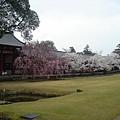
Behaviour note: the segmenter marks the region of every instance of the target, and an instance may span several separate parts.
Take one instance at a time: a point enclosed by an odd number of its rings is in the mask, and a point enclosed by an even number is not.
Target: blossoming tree
[[[77,73],[81,72],[79,73],[84,72],[92,72],[90,73],[102,71],[104,72],[107,71],[105,72],[109,71],[118,70],[120,69],[120,59],[117,59],[117,54],[112,54],[108,56],[97,55],[97,54],[93,56],[89,56],[88,58],[85,58],[84,55],[79,55],[75,53],[69,53],[64,56],[65,57],[68,59],[68,66],[70,66],[71,72],[71,73],[75,72]]]
[[[51,50],[49,48],[39,44],[40,45],[36,44],[29,44],[25,46],[24,46],[21,51],[21,53],[22,53],[20,57],[19,57],[14,61],[14,65],[18,74],[22,74],[25,78],[28,75],[32,75],[34,79],[35,75],[39,75],[40,77],[45,76],[49,77],[49,76],[54,75],[56,76],[64,74],[62,73],[67,73],[68,71],[67,59],[63,57],[64,58],[59,58],[55,56],[52,53],[51,55]]]

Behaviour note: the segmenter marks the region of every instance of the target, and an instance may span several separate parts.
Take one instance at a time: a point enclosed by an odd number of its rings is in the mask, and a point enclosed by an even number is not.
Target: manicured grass
[[[35,81],[30,81],[0,82],[0,89],[7,89],[13,91],[29,91],[33,92],[50,93],[65,95],[65,96],[53,98],[46,99],[42,99],[34,102],[25,102],[17,103],[6,105],[0,105],[0,111],[6,112],[15,117],[16,119],[21,115],[28,113],[34,113],[41,114],[41,116],[34,119],[35,120],[112,120],[120,116],[120,76],[118,73],[117,75],[103,76],[86,77],[72,78],[58,80],[52,81],[53,80],[43,82]],[[76,89],[81,89],[84,91],[82,92],[76,92]]]

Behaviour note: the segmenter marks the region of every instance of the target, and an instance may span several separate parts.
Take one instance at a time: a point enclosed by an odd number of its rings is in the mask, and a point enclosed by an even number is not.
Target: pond
[[[42,97],[31,96],[27,95],[19,95],[15,96],[11,95],[13,96],[6,97],[8,96],[4,97],[5,98],[0,100],[2,100],[12,102],[22,102],[35,101],[41,99]]]
[[[35,101],[41,99],[45,99],[47,98],[58,97],[62,95],[50,94],[42,93],[28,92],[20,91],[19,93],[18,91],[14,92],[6,91],[5,93],[4,89],[1,93],[0,91],[0,100],[4,101],[15,102],[24,102]]]

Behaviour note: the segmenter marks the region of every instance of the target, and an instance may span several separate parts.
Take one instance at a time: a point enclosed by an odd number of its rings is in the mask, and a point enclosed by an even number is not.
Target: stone
[[[83,92],[83,90],[79,89],[75,90],[78,92]]]
[[[34,117],[40,116],[40,114],[28,113],[29,114],[25,114],[21,116],[22,118],[31,119],[36,118]]]

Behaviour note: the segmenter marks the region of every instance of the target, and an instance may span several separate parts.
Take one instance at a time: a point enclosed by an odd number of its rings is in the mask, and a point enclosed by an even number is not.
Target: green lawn
[[[117,75],[104,76],[82,77],[76,78],[72,78],[57,80],[52,80],[43,82],[35,81],[24,81],[0,82],[0,89],[7,89],[13,91],[27,91],[45,93],[51,93],[65,95],[61,97],[59,97],[46,99],[42,99],[34,102],[22,102],[6,105],[0,105],[0,111],[2,111],[6,113],[9,113],[9,115],[14,116],[17,120],[20,115],[22,115],[26,113],[36,113],[41,114],[41,116],[34,119],[35,120],[112,120],[120,116],[120,74],[115,74]],[[78,88],[83,90],[83,92],[75,92]]]

